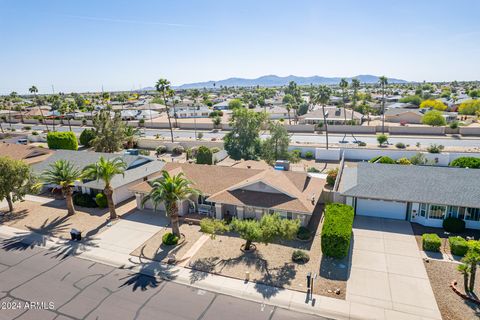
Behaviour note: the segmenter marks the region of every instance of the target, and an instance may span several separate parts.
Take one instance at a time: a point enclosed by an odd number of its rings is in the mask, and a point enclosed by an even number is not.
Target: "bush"
[[[328,185],[333,186],[335,185],[335,182],[337,178],[338,172],[339,171],[338,168],[334,168],[336,169],[331,169],[327,172],[327,176],[326,180]]]
[[[388,140],[388,136],[384,134],[380,134],[378,135],[377,136],[377,141],[379,145],[379,146],[383,146]]]
[[[138,149],[138,151],[139,155],[148,156],[150,156],[150,151],[145,149]]]
[[[410,165],[412,164],[410,160],[404,157],[399,159],[395,162],[398,164],[403,165]]]
[[[391,164],[395,164],[395,161],[391,158],[387,156],[378,156],[380,157],[375,157],[368,161],[371,163],[376,163]]]
[[[363,147],[365,147],[367,145],[366,142],[361,141],[361,142],[358,143],[358,146]]]
[[[185,150],[183,146],[177,146],[172,149],[172,153],[176,155],[179,155],[185,152]]]
[[[98,193],[95,198],[95,202],[99,208],[106,208],[108,205],[107,199],[105,195],[102,193]]]
[[[179,237],[174,235],[173,233],[169,232],[167,233],[165,233],[162,237],[162,243],[165,245],[175,245],[178,243],[179,239]]]
[[[301,250],[294,250],[292,254],[292,261],[293,261],[297,263],[306,263],[308,262],[310,258],[308,254],[305,252]]]
[[[403,149],[407,148],[406,147],[404,143],[400,142],[399,142],[395,144],[396,148]]]
[[[77,193],[73,195],[73,201],[74,205],[84,207],[90,208],[94,208],[97,207],[97,203],[96,202],[90,195],[81,193]]]
[[[24,126],[23,129],[25,131],[30,131],[32,129],[31,126]]]
[[[454,236],[456,237],[449,237],[448,239],[450,246],[451,253],[458,256],[464,256],[468,250],[468,241],[465,239],[459,236]]]
[[[35,136],[39,135],[40,134],[36,131],[32,131],[32,135]]]
[[[311,159],[315,156],[314,155],[312,151],[309,151],[305,152],[305,158],[307,159]]]
[[[84,146],[89,147],[91,146],[91,141],[96,137],[96,133],[95,130],[91,129],[86,129],[82,131],[82,132],[79,139],[80,140],[80,144]]]
[[[430,153],[432,153],[436,154],[441,153],[441,152],[444,148],[444,146],[443,145],[431,144],[428,148],[427,146],[427,151]]]
[[[321,171],[316,168],[314,167],[309,167],[307,170],[307,172],[314,173],[318,173]]]
[[[448,166],[454,167],[467,168],[471,168],[476,169],[480,168],[480,158],[472,157],[459,157],[451,162]]]
[[[443,116],[442,112],[436,110],[432,110],[425,113],[422,118],[422,123],[427,125],[434,126],[444,126],[446,125],[446,121],[444,117]]]
[[[452,129],[457,129],[459,127],[459,123],[458,121],[454,121],[450,123],[449,127]]]
[[[441,244],[441,240],[439,236],[436,234],[423,234],[422,237],[422,246],[423,250],[427,251],[438,252],[440,251]]]
[[[443,220],[443,228],[448,232],[459,233],[464,231],[465,229],[465,221],[461,219],[453,217],[448,217]]]
[[[157,147],[156,150],[156,155],[160,155],[165,153],[167,151],[167,147],[163,145],[161,145]]]
[[[378,161],[382,156],[377,156],[373,158],[368,161],[370,163],[374,163]]]
[[[47,135],[47,143],[49,148],[52,149],[78,150],[78,143],[77,138],[74,133],[70,131],[71,132],[49,132]]]
[[[196,162],[198,164],[206,164],[210,165],[213,164],[213,157],[212,152],[208,147],[204,146],[200,146],[197,153]]]
[[[327,205],[325,212],[325,218],[321,235],[321,248],[324,255],[336,258],[343,258],[348,255],[352,233],[352,228],[354,216],[354,208],[345,204],[335,203]]]
[[[297,238],[301,240],[309,240],[311,237],[311,233],[309,229],[305,227],[301,226],[298,231],[297,234]]]

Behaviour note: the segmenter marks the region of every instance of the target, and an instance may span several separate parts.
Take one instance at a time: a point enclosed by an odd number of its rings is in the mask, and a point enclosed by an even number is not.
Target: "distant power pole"
[[[53,84],[51,85],[52,89],[52,94],[55,94],[54,85]]]

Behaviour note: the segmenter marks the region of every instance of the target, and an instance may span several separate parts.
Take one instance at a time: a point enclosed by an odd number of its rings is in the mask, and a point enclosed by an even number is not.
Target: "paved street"
[[[394,144],[401,141],[405,144],[415,145],[419,141],[423,147],[432,144],[441,144],[447,147],[480,147],[480,138],[470,137],[430,136],[407,136],[395,135],[389,137],[389,143]],[[291,137],[292,142],[322,144],[326,142],[325,134],[311,134],[293,133]],[[168,138],[170,137],[170,131],[165,129],[144,129],[146,137],[153,137],[158,134],[159,135]],[[197,132],[203,132],[203,139],[212,139],[210,138],[222,139],[226,132],[224,131],[215,132],[211,131],[199,131]],[[175,130],[174,133],[175,138],[194,138],[195,134],[194,130]],[[371,144],[377,144],[376,135],[363,135],[359,134],[354,136],[359,140]],[[329,134],[329,142],[335,144],[343,140],[344,134]],[[346,147],[354,145],[354,140],[351,135],[347,135],[345,142],[341,144]],[[56,131],[69,131],[69,126],[57,126]],[[72,130],[77,133],[81,133],[84,129],[83,127],[76,127],[72,126]],[[19,130],[27,125],[21,124],[14,124],[11,126]],[[45,130],[45,126],[31,126],[33,130]],[[261,138],[267,138],[268,134],[262,134]],[[4,124],[5,128],[9,125]]]
[[[251,320],[262,319],[280,320],[284,319],[313,320],[322,318],[290,311],[272,306],[231,297],[139,274],[123,269],[118,269],[105,265],[65,255],[61,252],[30,247],[11,240],[1,240],[0,259],[0,319],[55,319],[59,320],[72,319],[199,319],[247,319]]]

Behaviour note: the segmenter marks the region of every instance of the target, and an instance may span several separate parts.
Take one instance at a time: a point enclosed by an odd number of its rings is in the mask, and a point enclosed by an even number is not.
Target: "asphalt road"
[[[202,290],[153,277],[143,275],[67,255],[63,252],[33,248],[14,240],[0,240],[0,320],[9,319],[63,320],[68,319],[149,319],[157,319],[180,320],[193,319],[214,320],[218,319],[279,320],[295,319],[300,320],[320,320],[325,318],[318,317]]]
[[[431,144],[439,144],[450,147],[480,147],[480,138],[455,136],[408,136],[394,135],[389,137],[389,143],[394,144],[401,141],[405,144],[414,145],[418,142],[423,146],[427,146]],[[324,134],[309,134],[295,133],[291,135],[291,142],[308,143],[312,143],[323,144],[327,142]],[[344,134],[329,134],[329,143],[340,143],[344,146],[354,145],[355,140],[351,135],[347,135],[344,143],[340,142],[344,139]],[[170,138],[170,131],[167,129],[142,129],[146,137],[155,137],[157,134],[166,138]],[[226,132],[222,131],[215,132],[213,131],[204,131],[198,130],[197,133],[202,131],[204,139],[212,139],[210,138],[222,139]],[[196,133],[192,130],[174,130],[174,138],[194,138]],[[356,139],[371,144],[377,144],[376,135],[364,135],[359,134],[355,135]],[[56,126],[56,131],[69,131],[68,125]],[[72,126],[72,130],[77,133],[81,133],[85,128]],[[33,130],[45,130],[45,126],[35,125],[37,126],[31,126]],[[18,130],[24,127],[24,124],[13,124],[12,127]],[[269,134],[262,134],[261,138],[267,138]],[[7,128],[9,124],[2,124]]]

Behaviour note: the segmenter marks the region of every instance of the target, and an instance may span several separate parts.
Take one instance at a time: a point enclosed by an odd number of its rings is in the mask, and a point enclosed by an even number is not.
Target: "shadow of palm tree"
[[[210,257],[198,259],[192,263],[192,261],[189,265],[191,269],[190,272],[190,283],[192,284],[196,282],[204,279],[208,277],[210,273],[215,273],[215,268],[221,260],[217,257]]]
[[[262,294],[263,298],[270,298],[275,295],[283,289],[285,285],[290,285],[293,278],[295,278],[296,272],[295,268],[289,263],[284,263],[284,265],[278,268],[269,269],[261,278],[256,281],[255,288],[258,292]]]
[[[50,248],[46,255],[50,255],[55,258],[59,258],[62,260],[70,256],[76,256],[90,249],[99,247],[94,238],[86,237],[79,241],[64,240],[56,246]]]

